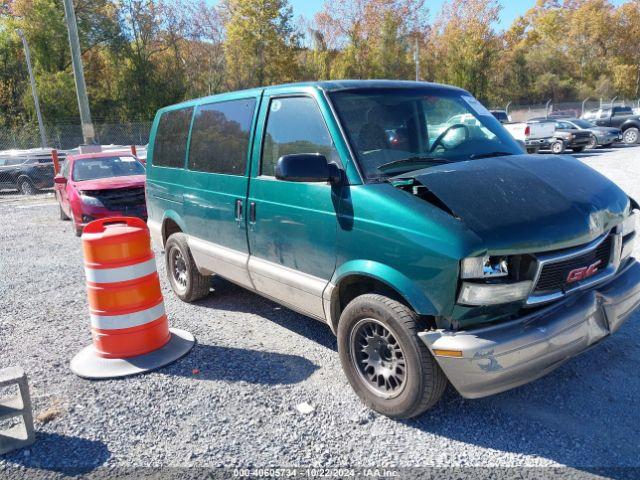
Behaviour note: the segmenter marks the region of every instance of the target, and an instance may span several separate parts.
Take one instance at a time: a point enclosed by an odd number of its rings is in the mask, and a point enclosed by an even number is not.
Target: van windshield
[[[374,181],[409,171],[445,163],[479,159],[491,156],[521,154],[524,150],[502,126],[497,119],[471,95],[453,90],[433,88],[417,89],[377,89],[346,90],[334,92],[330,95],[361,170],[367,180]]]
[[[145,175],[145,167],[137,160],[131,156],[117,156],[111,157],[78,160],[74,162],[73,171],[73,181],[82,181],[124,176],[141,175]]]

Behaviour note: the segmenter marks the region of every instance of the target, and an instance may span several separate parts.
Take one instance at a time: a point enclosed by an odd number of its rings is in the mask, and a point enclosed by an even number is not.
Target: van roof
[[[160,111],[167,109],[172,109],[181,106],[189,106],[206,98],[214,98],[226,95],[250,94],[254,95],[263,91],[267,92],[271,90],[301,87],[310,87],[319,89],[325,91],[330,91],[381,88],[410,89],[421,88],[440,89],[444,91],[448,91],[462,93],[469,93],[467,91],[458,87],[436,83],[399,80],[333,80],[329,81],[319,81],[299,82],[275,85],[235,91],[223,92],[210,96],[192,99],[172,105],[161,108]]]

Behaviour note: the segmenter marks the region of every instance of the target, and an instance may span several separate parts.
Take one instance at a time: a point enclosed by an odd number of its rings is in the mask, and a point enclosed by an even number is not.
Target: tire
[[[210,291],[211,280],[209,276],[202,275],[198,270],[191,254],[187,241],[187,237],[182,233],[175,233],[170,236],[165,245],[165,261],[168,279],[175,294],[182,300],[189,303],[202,298],[208,295]]]
[[[65,221],[69,221],[70,219],[66,214],[60,205],[59,206],[59,210],[60,220]]]
[[[19,192],[24,195],[33,195],[37,193],[37,189],[36,189],[28,178],[23,177],[18,180],[17,187]]]
[[[623,132],[623,140],[625,144],[636,144],[639,142],[640,138],[640,131],[638,128],[634,127],[630,127]]]
[[[399,302],[378,294],[366,294],[357,297],[348,304],[341,315],[337,333],[339,354],[343,369],[354,391],[368,407],[380,413],[393,418],[410,418],[419,415],[436,404],[441,397],[448,383],[446,377],[426,346],[417,335],[420,329],[418,316],[410,308]],[[380,363],[376,366],[384,372],[388,372],[391,365],[393,374],[388,377],[375,374],[376,367],[364,362],[375,357],[358,352],[358,347],[370,348]],[[371,339],[368,344],[362,344],[367,338]],[[380,351],[384,352],[385,359],[380,356]]]
[[[588,149],[593,149],[597,148],[597,142],[596,138],[592,136],[589,141],[589,142],[586,147]]]
[[[564,142],[560,140],[557,140],[551,144],[551,149],[552,153],[557,154],[561,154],[563,153],[565,149]]]
[[[584,151],[586,147],[584,146],[580,147],[576,147],[572,148],[572,151],[575,153],[580,153]]]
[[[81,237],[83,232],[83,228],[82,227],[78,227],[75,221],[76,220],[72,220],[72,226],[76,237]]]

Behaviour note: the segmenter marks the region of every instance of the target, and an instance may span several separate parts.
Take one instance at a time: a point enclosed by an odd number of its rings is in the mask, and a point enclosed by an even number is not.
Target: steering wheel
[[[454,124],[445,129],[435,140],[430,148],[429,152],[433,152],[439,144],[445,151],[449,149],[441,142],[446,136],[449,132],[455,129],[463,128],[465,130],[465,134],[464,141],[468,140],[470,136],[470,130],[466,125],[458,123],[459,124]]]

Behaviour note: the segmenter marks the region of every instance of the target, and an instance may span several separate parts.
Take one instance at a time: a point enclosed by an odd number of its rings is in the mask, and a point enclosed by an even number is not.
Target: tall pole
[[[73,66],[79,110],[84,142],[86,144],[90,144],[94,143],[95,134],[91,118],[83,70],[76,18],[72,0],[64,0],[65,15],[67,26]]]
[[[420,68],[419,61],[420,60],[419,53],[419,44],[418,35],[416,35],[415,40],[414,56],[415,68],[415,80],[419,82],[419,72]]]
[[[35,108],[41,141],[42,148],[46,148],[47,144],[45,132],[41,113],[39,101],[36,88],[36,84],[31,62],[30,52],[27,40],[23,32],[18,29],[17,32],[21,39],[23,44],[27,66]]]

